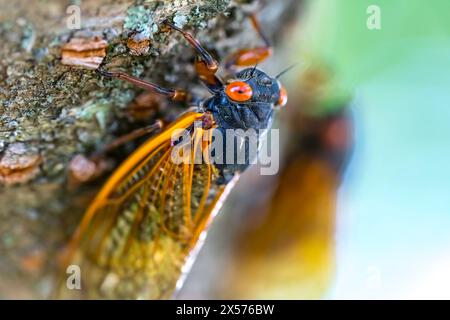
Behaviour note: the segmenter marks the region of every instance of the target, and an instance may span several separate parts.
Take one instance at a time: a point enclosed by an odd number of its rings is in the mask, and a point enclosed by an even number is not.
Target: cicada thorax
[[[272,125],[274,113],[274,105],[271,99],[278,99],[278,95],[273,97],[268,93],[265,99],[238,103],[230,99],[225,92],[219,92],[204,103],[203,108],[212,113],[217,126],[214,130],[219,131],[223,141],[221,148],[215,150],[216,153],[222,153],[218,158],[224,161],[220,163],[216,162],[216,166],[221,172],[226,181],[229,181],[235,173],[244,171],[250,164],[255,163],[261,143],[265,138]],[[266,93],[259,93],[260,88],[256,84],[252,84],[255,94],[259,94],[259,99]]]
[[[268,129],[251,129],[247,130],[239,129],[235,129],[215,128],[214,130],[219,131],[223,139],[222,145],[214,150],[213,158],[218,158],[223,161],[215,163],[215,167],[219,170],[222,179],[220,183],[228,183],[235,175],[243,172],[251,165],[257,162],[257,160],[261,146],[267,135]],[[218,156],[219,152],[222,155]]]

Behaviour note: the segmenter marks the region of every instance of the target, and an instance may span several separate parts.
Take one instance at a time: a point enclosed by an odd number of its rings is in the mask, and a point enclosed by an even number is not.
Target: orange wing
[[[223,199],[225,186],[217,184],[217,169],[211,164],[175,164],[171,159],[172,146],[171,137],[175,129],[185,129],[191,127],[202,114],[190,112],[179,118],[175,123],[140,147],[122,164],[108,180],[86,212],[68,249],[65,266],[74,264],[79,266],[81,271],[81,290],[67,290],[65,278],[58,287],[58,297],[67,298],[96,298],[161,299],[170,298],[180,286],[193,252],[210,220],[217,212]],[[191,158],[197,148],[204,148],[201,137],[203,129],[193,130],[190,136],[193,145]]]

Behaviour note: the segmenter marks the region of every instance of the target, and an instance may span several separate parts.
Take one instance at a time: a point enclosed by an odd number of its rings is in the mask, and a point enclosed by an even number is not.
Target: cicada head
[[[236,74],[236,78],[229,81],[224,90],[226,95],[231,103],[235,102],[244,104],[249,103],[265,103],[270,104],[273,106],[285,106],[287,99],[287,95],[285,90],[282,86],[277,78],[272,78],[263,71],[256,68],[247,68]]]
[[[224,128],[247,129],[266,129],[270,127],[273,116],[273,111],[276,107],[285,106],[287,99],[287,94],[277,78],[271,77],[261,70],[254,68],[248,68],[239,72],[223,86],[222,90],[217,92],[214,96],[204,102],[204,109],[212,112],[216,121],[220,127]]]

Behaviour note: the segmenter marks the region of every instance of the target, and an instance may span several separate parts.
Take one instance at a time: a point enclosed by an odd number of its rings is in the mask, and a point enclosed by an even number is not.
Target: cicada
[[[254,129],[264,131],[270,129],[275,109],[285,105],[287,100],[286,92],[276,77],[271,77],[254,66],[271,54],[271,46],[263,35],[264,46],[241,51],[229,58],[227,64],[242,68],[227,83],[216,75],[220,64],[192,35],[165,21],[167,26],[182,34],[197,53],[195,66],[200,79],[210,91],[211,97],[200,102],[195,111],[185,113],[161,132],[144,143],[121,164],[107,181],[88,208],[69,245],[64,260],[64,267],[74,265],[79,267],[81,279],[81,290],[69,290],[66,281],[59,282],[58,297],[153,299],[165,299],[173,297],[180,287],[195,254],[204,239],[207,227],[220,208],[228,192],[233,186],[239,175],[253,161],[247,156],[242,164],[216,164],[208,159],[199,164],[194,161],[194,155],[199,151],[207,155],[212,141],[204,138],[212,135],[212,130],[224,131],[231,129]],[[166,88],[136,78],[126,74],[98,70],[102,76],[120,78],[172,100],[186,101],[190,95],[182,90]],[[175,149],[186,143],[191,146],[182,158],[193,161],[172,161]],[[173,139],[174,135],[180,130],[184,132],[184,139]],[[262,36],[261,31],[256,19],[252,16],[253,24]],[[231,151],[247,148],[244,143]]]

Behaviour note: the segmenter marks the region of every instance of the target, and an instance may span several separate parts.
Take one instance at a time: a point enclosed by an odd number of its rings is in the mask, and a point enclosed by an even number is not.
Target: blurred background
[[[289,104],[281,114],[275,127],[280,128],[283,141],[283,163],[279,177],[261,177],[256,167],[250,170],[239,183],[226,206],[213,225],[206,242],[179,298],[280,298],[371,299],[450,298],[450,170],[447,166],[450,161],[448,143],[450,136],[450,22],[448,18],[450,3],[446,0],[435,0],[429,3],[418,0],[315,0],[306,2],[300,13],[299,23],[280,36],[284,38],[284,50],[275,54],[276,64],[268,66],[270,72],[275,73],[292,63],[300,65],[282,78],[290,94]]]

